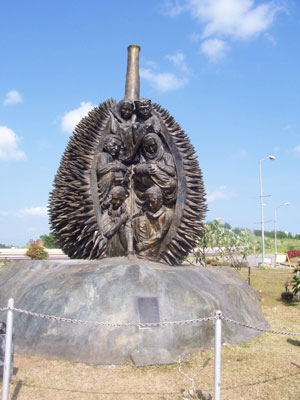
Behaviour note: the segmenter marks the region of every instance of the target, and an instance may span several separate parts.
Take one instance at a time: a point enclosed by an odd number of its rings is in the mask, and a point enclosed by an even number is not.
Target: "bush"
[[[288,251],[287,254],[290,259],[292,258],[299,257],[300,255],[300,250],[298,250],[292,249]]]
[[[41,234],[40,239],[43,243],[46,248],[51,249],[56,249],[60,248],[60,247],[53,233],[52,232],[48,234],[50,235],[42,235]]]
[[[39,244],[38,242],[34,241],[33,240],[30,244],[28,249],[25,255],[29,257],[33,260],[39,260],[48,258],[48,253],[49,252],[45,251],[44,247]]]
[[[273,266],[268,264],[262,263],[260,263],[259,266],[260,269],[266,270],[273,269]]]

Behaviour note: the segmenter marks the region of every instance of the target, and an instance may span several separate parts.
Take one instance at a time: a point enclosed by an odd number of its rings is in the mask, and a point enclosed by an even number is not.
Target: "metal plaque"
[[[160,323],[160,318],[159,309],[158,298],[156,297],[138,297],[137,300],[138,307],[139,321],[141,323]]]

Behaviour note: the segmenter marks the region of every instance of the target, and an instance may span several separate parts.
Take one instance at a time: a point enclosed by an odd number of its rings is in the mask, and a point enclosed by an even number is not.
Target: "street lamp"
[[[287,206],[291,204],[287,202],[283,204],[282,204],[279,206],[275,208],[274,224],[274,228],[275,244],[275,261],[276,263],[277,246],[277,210],[282,207],[285,206]]]
[[[265,257],[265,252],[264,233],[264,221],[263,202],[263,194],[262,179],[261,166],[261,162],[268,159],[273,160],[277,159],[275,158],[277,157],[271,155],[263,159],[259,160],[259,169],[260,189],[260,196],[261,216],[261,223],[262,243],[262,263],[264,263]]]

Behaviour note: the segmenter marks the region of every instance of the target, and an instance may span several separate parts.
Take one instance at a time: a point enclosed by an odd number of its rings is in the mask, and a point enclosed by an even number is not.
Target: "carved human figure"
[[[174,212],[163,205],[163,194],[160,188],[156,186],[147,189],[145,193],[144,214],[138,217],[134,218],[133,223],[134,228],[135,246],[136,253],[140,256],[154,258],[158,256],[159,251],[162,241],[169,229],[173,218]]]
[[[116,135],[111,134],[106,137],[104,141],[103,152],[100,154],[97,165],[97,176],[99,192],[99,198],[101,205],[105,201],[112,187],[118,185],[124,185],[125,175],[127,171],[127,167],[122,163],[118,159],[120,151],[121,145],[121,139]]]
[[[126,196],[126,192],[124,188],[120,186],[113,187],[105,204],[107,208],[104,212],[101,221],[102,231],[104,236],[107,240],[106,249],[106,256],[110,257],[113,256],[122,256],[127,254],[127,246],[128,226],[125,225],[128,220],[128,215],[127,208],[125,202]]]
[[[116,110],[111,110],[112,116],[111,120],[109,123],[111,132],[118,135],[121,139],[122,143],[122,146],[120,154],[120,159],[125,162],[131,161],[133,154],[133,150],[135,146],[134,135],[134,128],[133,128],[136,117],[134,113],[134,103],[131,101],[123,100],[117,104]]]
[[[174,203],[176,199],[177,189],[177,181],[175,168],[172,156],[165,150],[161,138],[154,133],[148,133],[143,139],[141,149],[141,155],[139,164],[136,165],[134,169],[134,188],[139,198],[143,198],[143,193],[150,187],[154,185],[158,186],[162,190],[164,203],[169,205]]]
[[[134,102],[136,110],[136,113],[138,121],[144,129],[148,132],[153,132],[157,134],[160,132],[160,122],[157,116],[153,113],[152,104],[151,100],[149,99],[142,98]]]

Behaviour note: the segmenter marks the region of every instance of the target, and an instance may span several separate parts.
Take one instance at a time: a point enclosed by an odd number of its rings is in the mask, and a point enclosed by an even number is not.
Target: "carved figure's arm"
[[[104,175],[110,172],[116,172],[120,170],[124,171],[125,172],[127,171],[127,167],[117,160],[108,163],[102,166],[98,167],[97,172],[100,175]]]
[[[128,214],[125,210],[125,213],[120,217],[119,217],[117,221],[113,222],[110,219],[108,215],[104,216],[102,221],[103,225],[102,231],[104,236],[108,238],[111,238],[120,228],[123,224],[125,224],[128,218]]]

